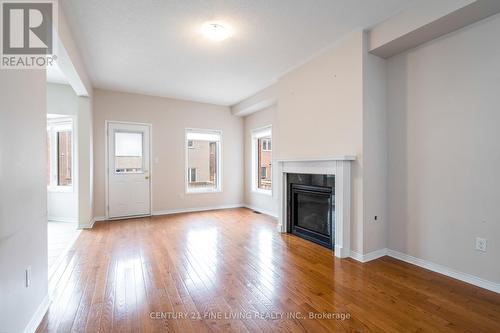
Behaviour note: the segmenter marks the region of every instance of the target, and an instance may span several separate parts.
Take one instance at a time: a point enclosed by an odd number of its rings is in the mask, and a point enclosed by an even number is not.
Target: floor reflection
[[[264,286],[272,291],[274,290],[276,285],[275,274],[273,270],[273,235],[271,231],[265,229],[261,229],[258,233],[258,237],[257,254],[259,259],[258,264],[259,282]]]
[[[188,231],[186,238],[186,248],[187,246],[186,257],[187,260],[186,265],[188,273],[192,280],[196,280],[196,276],[203,283],[205,287],[209,287],[217,281],[218,275],[218,257],[217,253],[219,238],[219,233],[217,227],[212,227],[210,228],[196,229]]]

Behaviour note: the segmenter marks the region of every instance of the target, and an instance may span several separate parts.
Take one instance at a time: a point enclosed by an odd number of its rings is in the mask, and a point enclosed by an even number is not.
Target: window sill
[[[205,194],[216,193],[220,193],[223,191],[219,189],[220,190],[198,190],[200,191],[192,190],[186,190],[185,194]]]
[[[261,194],[269,196],[272,196],[272,190],[266,190],[260,189],[256,188],[258,189],[252,189],[252,192],[257,194]]]

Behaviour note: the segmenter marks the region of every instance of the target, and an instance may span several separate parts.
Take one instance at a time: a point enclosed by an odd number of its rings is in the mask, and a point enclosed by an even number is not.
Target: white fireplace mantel
[[[278,192],[280,208],[278,211],[278,225],[280,232],[284,233],[288,232],[287,213],[287,198],[286,177],[287,173],[322,174],[335,175],[335,226],[334,253],[336,257],[343,258],[350,256],[351,195],[351,164],[357,158],[352,155],[343,155],[326,158],[310,159],[300,159],[280,160],[274,161],[277,167],[278,179],[277,189],[281,189]]]

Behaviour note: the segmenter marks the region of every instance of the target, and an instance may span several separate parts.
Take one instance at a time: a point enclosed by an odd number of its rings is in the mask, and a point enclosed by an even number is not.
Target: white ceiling
[[[395,14],[415,0],[214,0],[150,0],[146,1],[130,0],[66,0],[62,3],[95,87],[121,91],[133,92],[227,105],[233,105],[272,83],[289,70],[356,29],[369,27]],[[207,41],[199,32],[200,24],[210,20],[226,21],[234,29],[234,35],[228,40],[218,43]]]

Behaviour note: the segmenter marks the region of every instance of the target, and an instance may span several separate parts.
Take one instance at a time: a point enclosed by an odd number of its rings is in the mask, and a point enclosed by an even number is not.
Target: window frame
[[[184,176],[185,190],[185,194],[200,194],[219,193],[223,191],[222,183],[223,173],[222,157],[223,135],[222,130],[207,129],[191,128],[185,128],[184,146],[185,158]],[[217,154],[216,159],[216,171],[217,185],[215,189],[200,189],[194,190],[189,188],[189,167],[189,150],[194,148],[189,146],[188,134],[191,133],[210,134],[219,136],[216,147]]]
[[[268,125],[259,128],[251,129],[251,143],[252,147],[251,152],[252,155],[251,160],[252,165],[251,166],[252,181],[251,190],[252,192],[272,196],[273,194],[273,179],[272,170],[270,175],[271,183],[271,189],[263,189],[258,187],[258,181],[261,170],[260,168],[258,156],[258,140],[267,137],[271,137],[271,149],[272,147],[272,125]],[[272,149],[264,151],[271,151],[271,160],[273,159],[272,154]]]
[[[74,192],[75,180],[75,142],[74,119],[70,116],[60,116],[53,118],[47,118],[47,135],[50,135],[50,147],[51,153],[49,157],[48,165],[50,166],[50,172],[49,176],[50,182],[47,186],[47,192]],[[68,128],[71,134],[71,185],[58,185],[59,173],[58,148],[57,133],[68,131]]]

